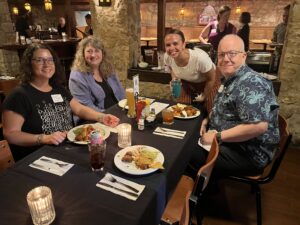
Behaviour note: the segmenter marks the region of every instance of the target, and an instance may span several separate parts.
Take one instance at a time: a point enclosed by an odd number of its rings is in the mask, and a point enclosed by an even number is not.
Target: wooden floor
[[[288,150],[276,176],[272,183],[266,184],[261,186],[262,194],[262,207],[263,225],[300,225],[300,149],[293,148]],[[209,214],[204,218],[203,223],[205,225],[256,225],[255,195],[250,192],[250,186],[248,185],[230,181],[223,181],[219,184],[220,188],[220,192],[213,199],[212,204],[208,205]]]

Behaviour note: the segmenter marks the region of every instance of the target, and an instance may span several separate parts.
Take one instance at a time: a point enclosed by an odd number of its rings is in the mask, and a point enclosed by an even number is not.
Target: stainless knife
[[[113,189],[124,193],[130,195],[134,197],[139,197],[139,195],[135,193],[128,191],[118,188],[106,183],[102,182],[98,182],[98,184],[108,187]]]
[[[40,168],[46,170],[51,171],[55,171],[57,173],[62,173],[62,171],[52,168],[48,167],[35,163],[31,163],[30,165],[32,165],[32,166]]]

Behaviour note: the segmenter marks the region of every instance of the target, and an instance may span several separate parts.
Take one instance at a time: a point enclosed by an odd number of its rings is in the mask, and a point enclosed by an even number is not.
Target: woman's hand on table
[[[105,114],[103,117],[102,121],[104,125],[111,126],[109,127],[114,127],[118,125],[120,120],[119,118],[111,114]]]
[[[49,135],[43,135],[41,140],[41,144],[43,144],[58,145],[64,141],[67,135],[67,131],[63,131],[63,132],[58,131],[56,132],[55,132]]]

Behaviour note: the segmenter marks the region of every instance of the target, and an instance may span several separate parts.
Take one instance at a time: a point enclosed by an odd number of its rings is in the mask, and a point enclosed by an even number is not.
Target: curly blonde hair
[[[80,41],[80,42],[77,48],[74,61],[72,66],[72,70],[77,70],[83,73],[86,73],[91,72],[91,68],[87,63],[84,57],[84,51],[87,46],[91,46],[97,49],[102,51],[102,55],[103,57],[102,61],[99,66],[99,69],[104,79],[105,79],[114,73],[114,69],[111,60],[106,51],[103,44],[99,40],[92,36],[89,36]]]

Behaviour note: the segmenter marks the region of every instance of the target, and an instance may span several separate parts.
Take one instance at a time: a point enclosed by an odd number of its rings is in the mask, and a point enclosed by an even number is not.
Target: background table
[[[116,168],[113,162],[113,157],[120,149],[117,145],[117,135],[112,132],[108,139],[107,152],[107,158],[105,164],[106,171],[147,186],[136,202],[132,201],[120,196],[96,187],[96,183],[104,176],[104,173],[93,173],[90,168],[89,163],[87,146],[82,146],[71,144],[64,144],[58,147],[52,146],[45,146],[17,163],[13,168],[0,175],[0,220],[2,225],[7,224],[31,224],[31,219],[26,201],[26,194],[33,188],[37,186],[44,185],[49,186],[52,190],[56,214],[56,218],[53,224],[70,224],[74,225],[91,224],[98,224],[113,225],[117,224],[136,225],[156,225],[159,221],[167,200],[177,183],[189,160],[192,149],[196,146],[198,136],[201,117],[190,120],[176,120],[174,124],[170,128],[187,130],[187,134],[183,140],[154,135],[152,133],[155,127],[148,127],[143,131],[137,130],[135,123],[126,116],[126,112],[121,110],[117,105],[108,110],[108,112],[117,115],[121,118],[121,122],[128,122],[133,124],[133,145],[141,144],[153,146],[158,149],[164,154],[165,160],[164,165],[165,169],[149,175],[141,176],[134,176],[123,173]],[[46,156],[61,160],[75,164],[73,168],[61,177],[32,168],[27,165],[42,156]]]

